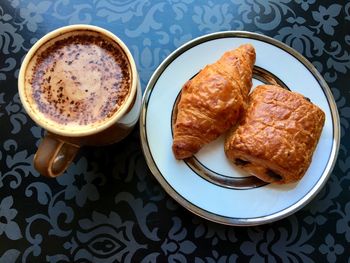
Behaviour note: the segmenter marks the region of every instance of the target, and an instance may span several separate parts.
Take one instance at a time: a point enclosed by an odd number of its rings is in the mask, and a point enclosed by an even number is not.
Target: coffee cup
[[[127,136],[138,121],[141,105],[141,91],[138,73],[134,60],[127,46],[116,36],[112,33],[99,27],[90,25],[72,25],[57,29],[47,34],[35,43],[29,51],[21,66],[18,79],[18,88],[20,99],[25,110],[35,123],[46,130],[46,134],[42,139],[34,158],[34,167],[44,176],[55,177],[63,173],[72,161],[80,148],[85,145],[99,146],[118,142]]]

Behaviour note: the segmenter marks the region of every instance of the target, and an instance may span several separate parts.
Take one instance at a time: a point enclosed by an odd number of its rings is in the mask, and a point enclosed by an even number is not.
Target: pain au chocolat
[[[176,159],[183,159],[191,156],[197,152],[206,144],[214,140],[231,128],[237,121],[240,115],[246,106],[248,97],[252,84],[252,72],[256,57],[254,47],[249,44],[244,44],[233,50],[225,52],[219,60],[212,64],[208,65],[203,69],[193,78],[185,83],[182,88],[181,95],[178,105],[176,119],[173,128],[173,143],[172,148]]]
[[[227,157],[234,163],[244,170],[266,182],[274,182],[280,184],[295,182],[302,178],[311,163],[312,157],[322,131],[325,119],[325,115],[322,110],[300,94],[286,90],[278,86],[270,85],[260,85],[250,94],[248,107],[242,118],[238,127],[230,132],[225,142],[225,152]]]

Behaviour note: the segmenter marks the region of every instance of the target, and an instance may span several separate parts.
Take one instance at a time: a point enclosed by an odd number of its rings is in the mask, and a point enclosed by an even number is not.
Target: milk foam
[[[118,45],[108,38],[89,31],[78,31],[80,32],[69,33],[49,41],[38,50],[31,60],[26,74],[29,88],[28,96],[41,114],[60,125],[96,125],[114,115],[122,105],[130,92],[131,74],[130,66],[127,57]]]

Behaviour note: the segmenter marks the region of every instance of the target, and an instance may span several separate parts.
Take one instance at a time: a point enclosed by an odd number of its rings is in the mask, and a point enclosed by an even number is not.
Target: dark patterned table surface
[[[0,7],[0,217],[0,262],[242,262],[350,262],[350,203],[349,199],[350,181],[350,105],[350,1],[289,0],[271,1],[256,0],[218,1],[170,0],[163,1],[99,0],[87,1],[59,0],[53,1],[25,0],[1,0]],[[148,168],[141,150],[138,127],[122,142],[111,146],[98,148],[87,147],[82,150],[65,174],[55,179],[48,179],[39,175],[32,166],[33,155],[44,131],[32,122],[22,108],[17,91],[17,78],[22,59],[33,43],[46,33],[63,25],[84,23],[98,25],[115,33],[128,45],[136,61],[141,80],[143,92],[152,73],[167,55],[182,44],[196,37],[212,32],[230,30],[244,30],[261,33],[282,41],[297,50],[310,60],[328,82],[338,107],[341,123],[341,144],[337,163],[325,187],[307,206],[287,218],[277,222],[257,227],[233,227],[216,224],[195,216],[179,205],[165,193]]]

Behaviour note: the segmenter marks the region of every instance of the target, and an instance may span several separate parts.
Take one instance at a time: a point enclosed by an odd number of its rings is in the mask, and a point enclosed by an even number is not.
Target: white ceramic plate
[[[198,215],[216,222],[232,225],[255,225],[267,223],[283,218],[295,212],[309,202],[324,185],[330,174],[335,162],[339,146],[340,131],[338,114],[335,102],[326,83],[311,63],[293,49],[278,41],[265,36],[253,33],[252,32],[221,32],[208,35],[195,39],[182,46],[175,51],[160,65],[151,78],[144,94],[140,125],[142,145],[146,160],[153,174],[169,195],[186,208]],[[256,74],[253,81],[253,86],[266,82],[268,78],[260,77],[264,74],[293,91],[298,92],[309,98],[325,112],[326,116],[325,125],[311,164],[305,175],[299,183],[283,185],[263,184],[248,175],[243,173],[228,161],[224,154],[223,147],[224,136],[209,144],[202,149],[189,161],[177,161],[174,157],[172,151],[172,116],[176,101],[183,84],[197,73],[206,65],[215,62],[225,51],[235,48],[244,43],[252,43],[256,50]]]

